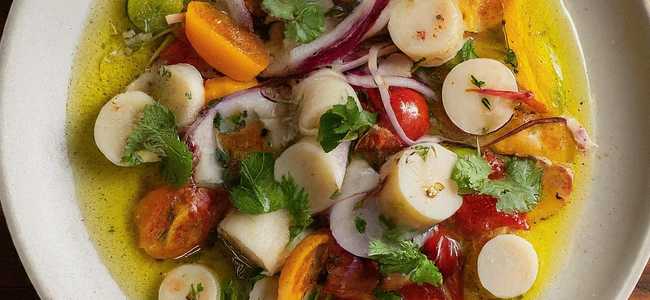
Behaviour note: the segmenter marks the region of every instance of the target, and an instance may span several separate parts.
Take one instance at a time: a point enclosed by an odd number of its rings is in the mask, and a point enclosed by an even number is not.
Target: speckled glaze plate
[[[74,184],[66,149],[65,118],[67,96],[74,54],[92,4],[92,0],[23,0],[14,2],[0,46],[0,193],[3,209],[17,249],[31,279],[43,299],[117,299],[125,297],[99,258],[85,228],[75,197]],[[650,85],[647,80],[650,73],[650,3],[646,0],[566,0],[566,7],[573,19],[582,48],[591,88],[594,114],[594,129],[599,148],[596,155],[588,198],[577,221],[572,244],[568,251],[566,261],[548,287],[543,299],[626,299],[632,290],[650,254],[650,135]]]

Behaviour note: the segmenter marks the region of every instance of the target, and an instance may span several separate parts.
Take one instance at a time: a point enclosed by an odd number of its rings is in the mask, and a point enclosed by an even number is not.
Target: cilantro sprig
[[[411,241],[404,241],[397,243],[387,243],[381,240],[373,240],[369,246],[369,255],[371,259],[376,260],[379,264],[381,273],[385,274],[398,273],[408,275],[411,281],[418,284],[427,283],[438,286],[442,283],[443,276],[433,262],[427,258],[427,256],[421,253],[417,245]]]
[[[348,97],[346,104],[335,105],[321,116],[318,137],[319,142],[325,152],[329,152],[335,149],[341,143],[345,141],[351,141],[358,138],[375,124],[377,120],[377,115],[366,111],[359,108],[356,101],[353,97]]]
[[[476,52],[474,44],[474,40],[470,38],[466,41],[453,59],[447,63],[448,68],[452,68],[461,63],[465,61],[479,57]]]
[[[147,105],[143,111],[141,118],[128,137],[122,159],[125,164],[132,166],[138,165],[144,163],[140,153],[144,150],[152,152],[161,157],[161,173],[164,179],[175,186],[180,186],[186,183],[192,172],[192,154],[189,150],[186,144],[181,141],[177,132],[175,118],[174,114],[168,109],[156,101],[154,104]]]
[[[261,214],[268,213],[282,209],[287,209],[292,219],[290,231],[290,238],[293,239],[312,223],[312,219],[309,208],[308,194],[300,187],[295,182],[291,176],[284,176],[280,182],[275,181],[273,170],[274,168],[274,159],[272,154],[259,152],[250,154],[240,163],[241,175],[239,185],[235,186],[230,192],[231,200],[236,209],[244,213],[251,214]]]
[[[512,214],[526,212],[530,211],[536,207],[540,199],[542,171],[532,160],[513,157],[506,160],[506,178],[499,180],[490,180],[488,177],[491,172],[491,168],[487,161],[475,153],[459,158],[452,173],[452,178],[457,184],[461,193],[465,194],[478,192],[479,193],[492,196],[498,199],[496,207],[498,211]]]
[[[263,0],[262,7],[271,15],[284,21],[285,25],[285,37],[300,43],[307,43],[312,41],[319,37],[325,30],[325,11],[315,1],[307,0]]]

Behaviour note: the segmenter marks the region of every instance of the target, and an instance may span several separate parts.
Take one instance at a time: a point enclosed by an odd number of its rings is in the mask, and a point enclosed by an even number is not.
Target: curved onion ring
[[[422,94],[426,97],[435,101],[439,101],[438,97],[433,90],[424,84],[414,79],[410,78],[395,76],[382,76],[385,83],[389,86],[403,87],[412,89]],[[378,88],[372,76],[364,76],[360,75],[349,74],[345,76],[347,80],[351,85],[367,88]]]

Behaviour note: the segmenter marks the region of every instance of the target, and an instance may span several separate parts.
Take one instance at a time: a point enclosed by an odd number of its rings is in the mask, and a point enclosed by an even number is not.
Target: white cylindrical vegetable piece
[[[449,73],[444,82],[442,91],[443,105],[448,116],[455,125],[465,132],[476,135],[484,135],[499,129],[510,120],[514,112],[515,103],[511,100],[498,97],[481,95],[480,93],[467,90],[480,88],[504,91],[518,91],[516,77],[510,69],[498,60],[480,58],[466,61],[458,65]]]
[[[287,247],[289,240],[289,234],[290,220],[288,212],[283,209],[270,213],[255,215],[244,214],[236,211],[232,212],[226,216],[219,225],[218,229],[221,236],[228,241],[252,262],[266,270],[269,274],[273,274],[279,270],[283,264],[288,254]]]
[[[127,87],[127,91],[142,91],[151,95],[162,104],[171,110],[174,114],[176,118],[176,122],[179,127],[183,127],[191,124],[197,117],[200,111],[205,106],[205,94],[202,75],[194,66],[187,64],[177,64],[173,65],[161,66],[157,73],[153,72],[148,72],[144,73]]]
[[[438,144],[432,143],[423,143],[412,146],[397,154],[388,161],[382,167],[381,173],[384,178],[384,185],[378,196],[381,212],[394,221],[415,229],[425,229],[450,217],[459,209],[462,203],[462,197],[458,195],[458,187],[451,177],[457,158],[456,154]]]
[[[363,193],[369,192],[376,188],[379,183],[379,175],[365,160],[358,158],[353,158],[347,167],[344,179],[337,199],[344,199],[353,195]]]
[[[212,300],[220,298],[220,286],[217,279],[209,268],[198,264],[186,264],[175,268],[166,274],[160,286],[158,300],[183,300],[188,299],[189,294],[192,299],[201,300]]]
[[[129,166],[121,161],[128,137],[140,119],[143,111],[147,105],[154,104],[154,99],[143,92],[133,91],[117,95],[105,104],[100,111],[95,123],[94,132],[94,137],[96,145],[105,156],[109,160],[114,164],[120,166]],[[144,162],[151,162],[159,160],[158,156],[148,151],[142,151],[138,153]]]
[[[510,234],[499,235],[487,242],[483,247],[478,257],[478,273],[480,281],[484,288],[497,297],[502,298],[513,298],[524,294],[531,288],[536,279],[538,271],[538,259],[537,254],[531,243],[524,239],[518,236]]]
[[[249,300],[276,300],[278,296],[278,279],[275,277],[264,277],[256,282],[253,287],[249,295]]]
[[[321,146],[314,137],[305,137],[286,149],[278,158],[275,163],[274,174],[278,182],[284,175],[289,175],[294,179],[298,186],[303,187],[309,195],[310,208],[313,214],[323,211],[337,202],[337,195],[342,185],[345,176],[350,145],[349,142],[342,143],[329,153],[324,152]]]
[[[380,222],[380,216],[381,214],[377,205],[377,200],[373,198],[366,199],[366,195],[360,195],[347,198],[337,203],[332,207],[330,215],[330,229],[338,244],[347,251],[356,256],[363,257],[368,257],[368,247],[371,241],[381,238],[384,230]]]
[[[392,7],[388,28],[392,40],[398,48],[414,61],[419,62],[421,66],[439,66],[453,58],[463,45],[464,24],[461,12],[453,0],[397,0]]]
[[[293,89],[294,96],[299,102],[298,123],[298,127],[301,134],[314,136],[317,135],[321,116],[335,105],[340,104],[345,104],[349,97],[353,97],[359,106],[360,106],[357,96],[353,88],[347,82],[343,75],[328,69],[322,69],[311,74]]]

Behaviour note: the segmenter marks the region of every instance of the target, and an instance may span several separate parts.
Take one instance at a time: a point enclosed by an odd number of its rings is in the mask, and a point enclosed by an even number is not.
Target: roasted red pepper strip
[[[497,90],[493,89],[473,88],[471,89],[467,89],[468,92],[474,92],[478,93],[482,95],[489,96],[499,97],[515,101],[521,102],[533,111],[539,113],[544,113],[548,112],[546,105],[541,102],[537,101],[533,93],[529,91],[518,92],[510,91]]]

